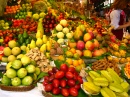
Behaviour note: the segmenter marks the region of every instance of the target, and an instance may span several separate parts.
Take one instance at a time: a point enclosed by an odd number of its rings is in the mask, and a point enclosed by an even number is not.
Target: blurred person
[[[110,13],[110,23],[112,32],[116,37],[117,39],[122,40],[123,36],[124,29],[130,26],[130,22],[127,22],[126,24],[126,16],[124,11],[122,11],[128,7],[126,6],[130,6],[130,0],[115,0],[114,3],[113,3],[111,8],[112,8],[111,12]]]

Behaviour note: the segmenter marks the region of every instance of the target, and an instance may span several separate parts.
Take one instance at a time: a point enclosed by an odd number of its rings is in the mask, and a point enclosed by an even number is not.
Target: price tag
[[[39,90],[43,91],[44,89],[44,88],[43,84],[39,83],[37,83],[38,89]]]

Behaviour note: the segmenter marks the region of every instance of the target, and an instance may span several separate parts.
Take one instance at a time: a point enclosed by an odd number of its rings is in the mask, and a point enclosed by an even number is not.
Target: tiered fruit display
[[[18,33],[23,33],[25,29],[25,32],[26,30],[28,34],[35,33],[37,29],[37,25],[38,25],[36,21],[33,19],[29,17],[26,17],[26,19],[22,19],[18,20],[19,19],[15,19],[11,22],[13,22],[12,27],[13,29],[17,29],[15,28],[20,29],[20,32]]]
[[[8,42],[11,40],[16,40],[16,37],[18,33],[16,33],[20,30],[18,29],[11,29],[7,30],[0,30],[0,34],[1,42],[0,41],[1,45],[6,46],[8,46]]]
[[[5,10],[4,15],[9,15],[13,14],[13,15],[17,13],[17,9],[18,11],[20,9],[20,5],[16,5],[14,6],[6,6],[6,10],[5,8],[6,12]]]
[[[18,37],[17,42],[19,45],[23,45],[28,46],[26,45],[30,44],[32,39],[36,39],[34,37],[29,35],[25,30],[23,33],[24,34],[19,34]]]
[[[103,97],[128,97],[128,94],[127,93],[129,88],[129,84],[120,77],[113,69],[109,68],[106,70],[101,70],[100,73],[98,73],[94,71],[89,71],[88,75],[89,74],[86,78],[87,80],[87,82],[84,82],[82,88],[83,89],[89,94],[93,95],[97,95],[97,94],[101,93]]]
[[[26,46],[20,46],[19,48],[15,40],[12,40],[8,42],[8,46],[10,47],[5,47],[3,51],[4,56],[2,58],[2,62],[10,62],[14,61],[14,60],[22,57],[24,55],[21,53],[25,53],[26,51]]]
[[[26,4],[22,4],[19,10],[17,10],[17,12],[15,16],[16,19],[25,19],[27,14],[27,11],[30,11],[32,7],[31,4],[27,3]]]
[[[55,67],[50,71],[48,71],[48,76],[45,76],[44,78],[43,85],[44,87],[44,91],[49,92],[50,92],[55,95],[57,95],[61,94],[65,97],[71,96],[76,97],[78,96],[78,91],[80,88],[80,86],[83,82],[81,75],[80,77],[78,73],[73,67],[69,67],[65,64],[61,64],[60,69],[58,69]]]
[[[64,45],[65,44],[66,46],[66,41],[67,43],[66,39],[71,39],[73,36],[73,31],[72,33],[70,29],[69,29],[67,20],[64,19],[59,21],[61,22],[58,24],[57,25],[55,28],[56,29],[52,31],[52,37],[55,38],[56,38],[57,42],[60,44]]]
[[[0,20],[0,29],[5,29],[3,30],[9,29],[9,23],[3,20]]]
[[[24,56],[20,59],[21,60],[17,59],[13,61],[9,64],[6,66],[9,66],[5,68],[7,69],[5,74],[3,76],[1,81],[2,85],[11,86],[27,86],[35,84],[33,83],[37,81],[37,78],[40,73],[40,69],[34,64],[33,63],[35,62],[32,63],[29,57],[25,56]]]
[[[55,15],[54,17],[51,13],[47,13],[49,14],[46,14],[44,20],[43,18],[43,22],[44,32],[45,34],[50,36],[51,34],[51,30],[53,30],[56,25],[57,21]]]

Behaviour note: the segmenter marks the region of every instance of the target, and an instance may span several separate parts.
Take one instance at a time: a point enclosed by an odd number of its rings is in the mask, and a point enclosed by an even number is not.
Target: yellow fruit
[[[72,59],[68,58],[67,57],[66,62],[70,65],[74,64],[73,63]]]
[[[8,62],[11,62],[15,60],[17,58],[13,55],[9,55],[11,56],[8,56]]]
[[[116,94],[110,89],[106,87],[101,89],[101,93],[103,97],[116,97]]]
[[[17,55],[21,53],[21,49],[18,47],[14,47],[12,50],[12,54],[16,56]]]
[[[4,55],[7,56],[11,55],[11,53],[12,53],[10,48],[9,47],[5,47],[3,51]]]
[[[6,70],[7,70],[12,66],[12,62],[9,62],[6,66]]]
[[[95,85],[91,82],[84,82],[83,84],[83,88],[91,94],[95,94],[99,93],[101,88]]]
[[[90,77],[94,80],[96,78],[101,77],[100,74],[94,71],[89,71],[89,73]]]
[[[78,66],[79,64],[78,60],[73,60],[73,66]]]
[[[12,48],[16,47],[17,45],[16,41],[14,40],[12,40],[8,42],[9,47]]]

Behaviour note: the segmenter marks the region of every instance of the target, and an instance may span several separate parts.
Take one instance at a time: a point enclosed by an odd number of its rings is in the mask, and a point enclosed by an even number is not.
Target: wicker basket
[[[53,97],[51,94],[44,91],[42,91],[42,95],[45,97]]]
[[[32,90],[35,86],[34,85],[26,86],[10,86],[0,85],[0,87],[2,90],[11,91],[17,91],[20,92],[18,91],[22,92]]]

